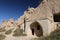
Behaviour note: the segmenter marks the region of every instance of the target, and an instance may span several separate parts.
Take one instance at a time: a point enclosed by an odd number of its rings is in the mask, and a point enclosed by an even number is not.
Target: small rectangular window
[[[54,17],[54,22],[60,22],[60,14],[55,14],[53,15]]]

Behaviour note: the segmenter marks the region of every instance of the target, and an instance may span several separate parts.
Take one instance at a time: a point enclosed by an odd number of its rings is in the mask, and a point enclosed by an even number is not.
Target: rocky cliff
[[[2,22],[2,26],[7,26],[5,25],[9,26],[13,25],[17,26],[15,25],[20,25],[24,23],[24,17],[25,19],[25,20],[29,21],[38,19],[42,19],[47,18],[52,19],[53,18],[53,14],[55,14],[56,12],[56,14],[60,12],[60,0],[44,0],[35,8],[32,7],[27,9],[24,13],[24,15],[20,16],[15,22],[12,18],[8,21],[4,21]]]

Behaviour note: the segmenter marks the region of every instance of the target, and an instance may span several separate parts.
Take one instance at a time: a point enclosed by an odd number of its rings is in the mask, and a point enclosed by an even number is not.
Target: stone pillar
[[[28,36],[32,36],[32,33],[30,27],[31,22],[26,22],[26,28],[25,32],[27,35]]]

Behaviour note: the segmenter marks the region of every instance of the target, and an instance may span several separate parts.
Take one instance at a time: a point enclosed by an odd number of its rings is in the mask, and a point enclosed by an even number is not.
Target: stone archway
[[[30,24],[30,27],[32,34],[33,35],[39,36],[37,37],[43,36],[43,31],[41,25],[37,22],[36,21]]]

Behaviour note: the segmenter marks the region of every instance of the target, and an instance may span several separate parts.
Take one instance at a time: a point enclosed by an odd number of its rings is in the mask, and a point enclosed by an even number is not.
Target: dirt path
[[[30,40],[34,38],[36,37],[31,36],[27,37],[29,36],[24,36],[18,37],[14,37],[10,35],[6,36],[7,37],[3,40]]]

